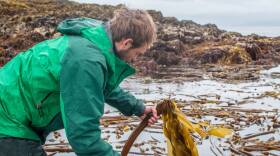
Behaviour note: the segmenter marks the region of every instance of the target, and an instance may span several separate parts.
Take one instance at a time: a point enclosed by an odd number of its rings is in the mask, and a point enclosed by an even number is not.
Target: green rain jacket
[[[135,73],[134,69],[116,56],[111,39],[111,33],[105,23],[97,20],[86,18],[79,18],[62,21],[58,27],[58,31],[65,35],[60,37],[42,42],[24,52],[20,53],[4,66],[0,70],[0,137],[17,137],[41,141],[50,131],[64,128],[70,144],[77,155],[86,156],[114,156],[119,154],[111,149],[113,147],[101,139],[101,133],[99,120],[104,112],[104,104],[105,102],[121,111],[125,115],[141,115],[144,111],[144,106],[142,101],[138,100],[129,93],[122,90],[119,85],[124,78]]]

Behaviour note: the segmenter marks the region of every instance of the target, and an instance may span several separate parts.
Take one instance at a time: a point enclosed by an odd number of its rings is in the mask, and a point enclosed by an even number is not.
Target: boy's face
[[[137,48],[132,48],[133,39],[123,39],[122,41],[118,42],[115,43],[116,49],[117,50],[116,52],[119,57],[123,60],[130,63],[131,62],[132,62],[139,56],[143,54],[147,51],[149,45],[145,44]]]

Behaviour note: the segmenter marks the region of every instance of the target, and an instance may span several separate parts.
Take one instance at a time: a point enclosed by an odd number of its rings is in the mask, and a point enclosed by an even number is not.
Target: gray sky
[[[164,16],[174,16],[179,19],[183,19],[192,20],[196,22],[201,24],[212,23],[216,24],[220,28],[240,32],[244,34],[256,33],[261,35],[274,36],[280,36],[280,0],[73,0],[80,2],[117,5],[121,3],[126,5],[131,8],[151,9],[158,10],[162,12]]]

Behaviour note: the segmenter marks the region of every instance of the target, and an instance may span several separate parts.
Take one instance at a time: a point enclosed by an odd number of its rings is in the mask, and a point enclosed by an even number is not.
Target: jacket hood
[[[57,31],[63,34],[70,35],[81,35],[81,33],[82,29],[90,27],[95,27],[99,25],[103,24],[103,21],[101,21],[89,18],[77,18],[73,19],[69,19],[65,20],[58,24]]]

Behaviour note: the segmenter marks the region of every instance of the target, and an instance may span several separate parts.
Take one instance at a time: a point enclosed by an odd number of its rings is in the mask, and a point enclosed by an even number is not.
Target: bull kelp
[[[226,137],[224,136],[229,135],[233,132],[229,129],[220,127],[213,127],[206,123],[198,123],[196,124],[189,121],[182,112],[178,109],[176,104],[175,101],[168,100],[164,100],[161,104],[163,106],[162,110],[163,128],[164,135],[165,135],[167,139],[168,149],[168,156],[198,156],[198,151],[196,147],[196,144],[192,136],[192,133],[197,133],[199,134],[201,138],[205,138],[207,136],[211,135],[219,137]]]

